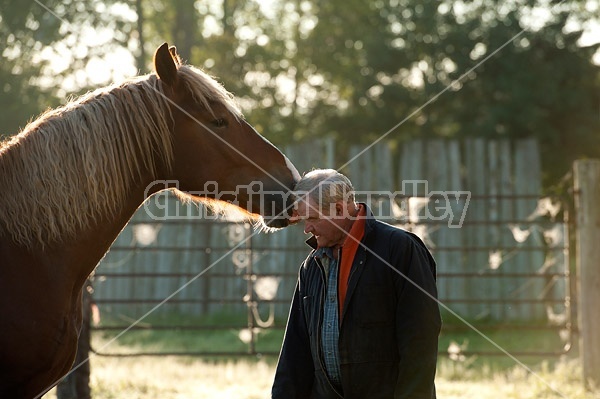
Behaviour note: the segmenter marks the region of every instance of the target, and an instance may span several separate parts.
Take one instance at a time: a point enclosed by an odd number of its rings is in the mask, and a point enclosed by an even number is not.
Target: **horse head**
[[[171,110],[173,146],[172,163],[169,168],[169,180],[176,181],[178,189],[194,199],[214,201],[231,204],[243,209],[255,218],[260,215],[268,227],[283,227],[288,225],[292,200],[289,193],[299,178],[298,172],[286,156],[254,129],[243,117],[231,95],[218,83],[204,72],[182,63],[174,47],[169,48],[166,42],[155,51],[154,66],[162,91],[167,98]]]

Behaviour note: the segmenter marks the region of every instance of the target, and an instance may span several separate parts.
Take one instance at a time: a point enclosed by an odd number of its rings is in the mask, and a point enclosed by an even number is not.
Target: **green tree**
[[[3,61],[0,65],[0,111],[3,123],[0,135],[10,135],[15,133],[34,117],[46,108],[55,106],[64,100],[66,96],[72,94],[62,87],[65,82],[72,81],[72,87],[77,91],[84,91],[93,85],[94,80],[85,69],[91,60],[103,58],[116,48],[125,46],[136,33],[131,21],[120,15],[128,6],[117,0],[107,0],[100,2],[89,0],[49,0],[42,2],[24,0],[17,2],[13,0],[0,0],[0,45]],[[113,32],[110,40],[94,44],[85,44],[88,39],[96,33]],[[66,67],[58,71],[50,68],[51,57],[58,59],[67,60]]]
[[[0,47],[3,61],[0,65],[0,108],[2,115],[2,127],[0,131],[0,136],[7,136],[13,134],[26,123],[31,116],[40,112],[44,106],[44,102],[55,103],[51,90],[41,90],[33,84],[35,78],[41,75],[41,69],[45,66],[43,62],[32,62],[35,53],[58,37],[53,31],[57,31],[61,22],[54,18],[48,18],[46,11],[40,7],[36,7],[34,1],[25,1],[19,4],[5,0],[1,0],[0,5]]]
[[[346,154],[345,143],[369,143],[388,132],[387,138],[398,144],[413,137],[460,137],[481,136],[496,138],[537,137],[541,143],[547,185],[565,174],[574,158],[600,155],[597,135],[600,79],[597,65],[591,63],[599,44],[583,48],[579,42],[585,22],[595,18],[593,9],[578,0],[548,6],[533,0],[466,2],[423,0],[381,0],[366,2],[359,0],[275,0],[267,7],[259,1],[223,0],[219,3],[208,0],[135,0],[138,21],[108,11],[122,2],[111,0],[100,3],[89,0],[52,1],[48,6],[74,27],[88,25],[115,30],[113,43],[84,50],[65,73],[84,68],[87,61],[109,51],[115,44],[129,48],[138,58],[138,69],[148,71],[152,52],[163,40],[176,45],[184,59],[218,77],[239,99],[250,122],[277,145],[331,135],[338,138],[340,154]],[[77,29],[68,29],[30,0],[9,8],[17,17],[0,12],[3,21],[10,19],[9,33],[17,27],[34,26],[32,30],[21,29],[20,37],[6,35],[9,63],[0,67],[3,78],[24,92],[10,97],[30,98],[39,108],[37,90],[28,95],[32,77],[42,72],[40,63],[30,62],[41,48],[65,39],[76,41]],[[29,44],[23,49],[31,54],[8,51],[10,41]],[[546,7],[546,20],[541,22],[531,17]],[[144,51],[135,48],[137,42],[145,43]]]
[[[399,142],[414,137],[455,137],[482,136],[496,138],[537,137],[541,143],[546,183],[551,184],[567,172],[573,160],[582,156],[600,156],[599,123],[597,115],[600,94],[598,66],[592,63],[592,55],[598,51],[598,44],[584,48],[578,44],[583,31],[573,21],[583,22],[591,18],[590,13],[574,2],[551,8],[542,26],[536,26],[530,15],[541,7],[535,0],[509,3],[483,2],[474,3],[400,0],[389,0],[366,3],[357,0],[342,2],[315,2],[319,23],[305,42],[310,65],[330,83],[340,100],[332,107],[326,99],[311,109],[311,129],[306,129],[307,135],[317,136],[330,131],[343,140],[368,143],[393,128],[387,138]],[[323,110],[328,115],[324,118],[317,117]]]
[[[295,2],[275,1],[269,9],[265,9],[256,1],[224,0],[220,4],[208,0],[167,2],[156,0],[142,0],[153,6],[144,8],[144,32],[148,46],[166,41],[177,46],[178,51],[187,62],[201,67],[218,78],[231,91],[238,97],[247,117],[254,126],[271,140],[278,144],[286,143],[295,131],[302,129],[296,105],[298,81],[303,79],[301,65],[297,65],[297,49],[302,21],[310,18],[310,12],[301,10]],[[152,52],[154,48],[148,48],[146,52]]]

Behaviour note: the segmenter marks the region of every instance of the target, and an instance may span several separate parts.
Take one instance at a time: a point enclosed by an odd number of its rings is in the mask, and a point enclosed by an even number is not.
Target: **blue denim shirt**
[[[319,257],[325,269],[326,283],[327,287],[325,301],[323,308],[323,322],[321,330],[321,342],[323,357],[327,375],[335,387],[341,391],[341,377],[338,342],[339,338],[338,292],[337,281],[338,283],[338,262],[334,257],[332,248],[319,248],[315,256]]]

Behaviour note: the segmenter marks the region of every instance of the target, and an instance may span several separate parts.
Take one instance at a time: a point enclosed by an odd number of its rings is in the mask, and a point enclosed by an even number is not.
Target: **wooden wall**
[[[352,146],[346,159],[334,159],[334,142],[327,140],[290,146],[284,149],[301,173],[315,167],[339,168],[350,177],[362,199],[372,191],[384,196],[371,196],[370,204],[378,216],[420,235],[431,249],[438,264],[439,295],[443,305],[465,318],[501,320],[539,320],[566,312],[561,300],[568,294],[565,280],[559,275],[567,269],[565,254],[566,227],[550,215],[552,200],[541,198],[541,175],[539,149],[535,140],[503,141],[473,139],[461,142],[446,140],[414,140],[396,149],[383,141],[370,148]],[[273,309],[278,317],[285,318],[300,263],[308,252],[301,226],[295,226],[270,234],[256,234],[249,224],[206,223],[200,219],[203,209],[181,204],[165,193],[152,198],[135,216],[98,268],[99,279],[95,282],[95,298],[99,300],[128,299],[155,299],[155,303],[122,305],[104,302],[102,307],[120,317],[136,317],[158,305],[158,311],[202,314],[218,311],[247,309],[244,300],[254,301],[259,297],[256,289],[248,291],[248,287],[261,286],[266,291],[275,290],[275,305],[260,303],[257,310],[265,320]],[[146,273],[134,278],[101,277],[108,273]],[[160,305],[160,301],[172,295],[177,302]],[[243,277],[249,272],[260,275],[256,281]],[[164,278],[143,277],[152,273],[164,273]],[[203,298],[203,303],[184,302]],[[165,215],[180,215],[163,221]]]

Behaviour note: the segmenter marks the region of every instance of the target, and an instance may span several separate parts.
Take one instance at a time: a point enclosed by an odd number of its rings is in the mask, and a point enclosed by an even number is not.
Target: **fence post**
[[[82,329],[79,337],[76,358],[74,364],[77,368],[69,373],[57,386],[57,399],[91,399],[91,391],[89,383],[90,379],[90,366],[88,357],[90,352],[90,330],[91,306],[92,300],[91,296],[92,286],[88,278],[83,288],[82,306],[83,314],[83,320]]]
[[[597,306],[600,302],[600,166],[600,160],[579,160],[574,163],[574,182],[577,228],[577,264],[578,286],[578,321],[580,332],[579,348],[583,367],[584,382],[587,387],[600,385],[600,319]]]

